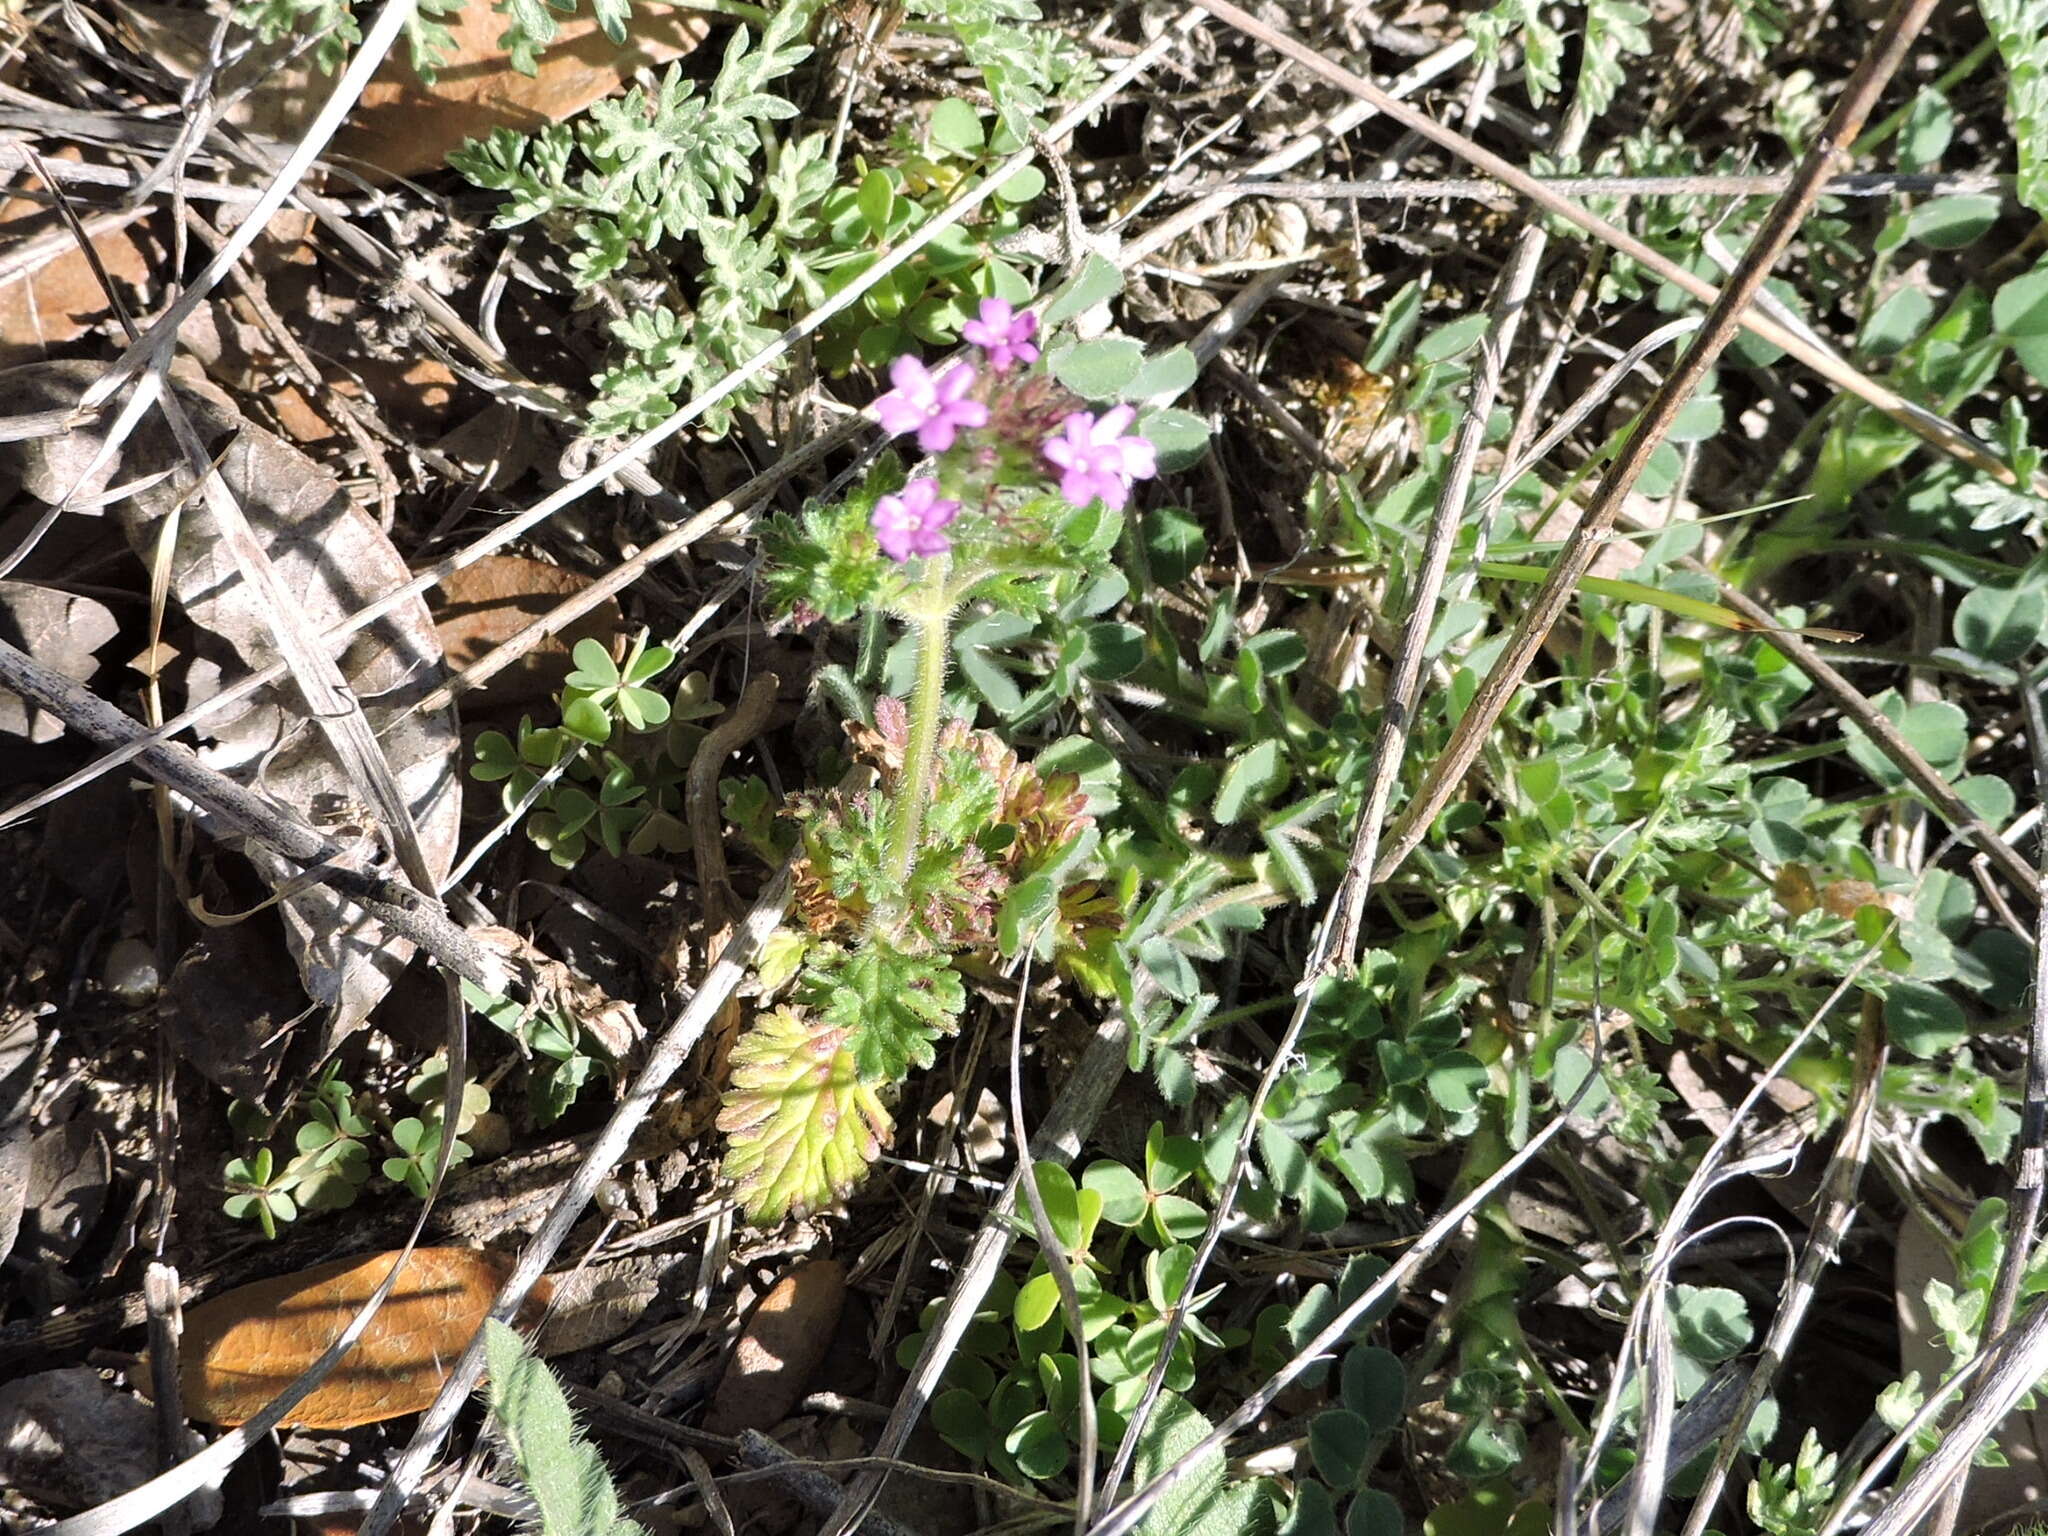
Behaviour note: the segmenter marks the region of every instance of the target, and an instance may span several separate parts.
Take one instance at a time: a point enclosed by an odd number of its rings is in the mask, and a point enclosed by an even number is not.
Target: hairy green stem
[[[923,818],[930,798],[937,743],[944,706],[944,688],[953,604],[947,587],[948,561],[943,557],[934,560],[928,578],[933,599],[911,615],[918,634],[918,674],[908,709],[908,735],[894,832],[893,865],[899,888],[907,888],[917,853]]]

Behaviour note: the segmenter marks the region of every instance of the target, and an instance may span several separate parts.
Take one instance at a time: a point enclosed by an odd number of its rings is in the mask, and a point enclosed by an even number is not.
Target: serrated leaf
[[[807,972],[803,983],[806,999],[819,1009],[825,1021],[843,1031],[863,1082],[888,1085],[902,1080],[913,1067],[928,1067],[934,1059],[933,1040],[954,1032],[965,1003],[965,988],[958,974],[942,960],[864,948],[844,957],[827,971]]]
[[[797,1010],[784,1007],[759,1018],[732,1048],[732,1086],[726,1093],[717,1125],[730,1138],[722,1171],[733,1183],[751,1221],[772,1221],[839,1200],[858,1183],[891,1134],[892,1124],[874,1088],[861,1080],[843,1030],[811,1020]]]

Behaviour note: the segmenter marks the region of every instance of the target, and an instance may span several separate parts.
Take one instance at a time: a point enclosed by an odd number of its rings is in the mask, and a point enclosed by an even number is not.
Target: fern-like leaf
[[[645,1536],[644,1528],[619,1514],[618,1496],[597,1450],[579,1432],[565,1395],[550,1369],[530,1349],[517,1331],[494,1319],[485,1323],[489,1400],[510,1465],[539,1508],[542,1536]]]
[[[1649,9],[1633,0],[1588,0],[1585,41],[1577,88],[1588,112],[1595,117],[1606,113],[1626,75],[1625,57],[1648,55],[1652,45],[1646,26],[1650,18]]]
[[[1980,0],[1980,11],[2004,61],[2007,75],[2007,112],[2017,149],[2017,196],[2033,212],[2048,217],[2048,27],[2044,27],[2040,0]]]
[[[801,982],[803,999],[818,1009],[824,1021],[842,1033],[862,1081],[890,1085],[904,1079],[912,1068],[930,1067],[934,1059],[933,1040],[955,1031],[965,1004],[964,986],[958,973],[941,957],[907,955],[882,948],[865,946],[851,951],[828,951],[829,958],[807,970]]]
[[[1533,104],[1539,106],[1560,92],[1564,35],[1547,20],[1541,0],[1497,0],[1490,9],[1470,15],[1466,25],[1483,59],[1496,59],[1509,41],[1518,40],[1523,52],[1524,87]]]
[[[732,1048],[732,1081],[717,1125],[729,1138],[723,1169],[753,1222],[769,1222],[840,1200],[856,1185],[891,1134],[892,1124],[873,1083],[862,1081],[843,1029],[812,1019],[796,1008],[780,1008],[760,1017]]]

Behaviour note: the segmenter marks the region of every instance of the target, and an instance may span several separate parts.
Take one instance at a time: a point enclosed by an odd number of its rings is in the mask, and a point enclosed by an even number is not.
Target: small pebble
[[[110,948],[103,967],[102,982],[107,991],[125,1003],[140,1005],[151,1000],[158,994],[161,980],[153,947],[139,938],[127,937],[119,940]]]

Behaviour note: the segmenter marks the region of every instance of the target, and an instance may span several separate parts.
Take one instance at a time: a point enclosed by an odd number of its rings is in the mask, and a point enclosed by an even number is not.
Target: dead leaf
[[[200,1075],[235,1097],[262,1104],[284,1058],[280,1043],[308,1008],[303,988],[279,944],[277,927],[261,918],[207,931],[179,959],[170,976],[163,1027],[173,1048]]]
[[[32,1143],[25,1209],[14,1256],[24,1263],[61,1266],[76,1256],[104,1212],[113,1170],[107,1140],[84,1114],[36,1135]]]
[[[309,633],[327,630],[410,578],[405,564],[378,525],[324,468],[287,442],[241,417],[228,398],[204,384],[184,383],[178,393],[203,441],[220,452],[219,474],[247,517]],[[170,591],[197,632],[188,645],[187,695],[202,693],[207,675],[238,676],[276,660],[271,616],[220,538],[169,431],[153,412],[82,490],[90,496],[112,480],[147,483],[114,510],[139,559],[152,562],[166,518],[178,514],[178,535],[170,557]],[[344,681],[362,705],[415,822],[429,868],[437,878],[451,867],[459,834],[458,735],[452,710],[413,714],[410,707],[441,681],[440,646],[424,601],[415,597],[349,638],[335,653]],[[207,764],[256,787],[373,862],[377,846],[343,772],[294,688],[288,683],[211,722]],[[291,950],[310,998],[330,1009],[322,1054],[359,1025],[411,958],[412,949],[325,886],[302,883],[280,902]],[[101,447],[111,418],[70,433],[18,445],[20,483],[28,494],[53,505],[80,483]],[[104,369],[95,363],[33,365],[0,375],[0,406],[26,412],[69,406]],[[302,871],[198,813],[201,826],[246,854],[273,888],[297,882]]]
[[[31,1172],[32,1122],[30,1111],[44,1053],[33,1014],[22,1010],[0,1016],[0,1262],[7,1258],[15,1244],[26,1205]]]
[[[629,1331],[662,1292],[664,1279],[677,1269],[679,1261],[674,1255],[635,1256],[584,1265],[555,1277],[551,1306],[533,1341],[536,1354],[551,1357],[605,1344]]]
[[[613,92],[638,69],[655,67],[693,52],[709,32],[707,21],[694,11],[636,5],[625,46],[612,43],[588,14],[557,17],[559,31],[531,78],[514,71],[496,41],[507,25],[502,12],[474,4],[445,19],[456,41],[433,86],[422,84],[402,47],[394,52],[366,89],[334,143],[335,152],[391,176],[440,170],[448,152],[501,126],[525,131],[566,118]],[[332,89],[332,80],[303,60],[277,67],[279,49],[259,50],[242,72],[232,72],[217,94],[234,102],[225,115],[230,124],[280,140],[294,142]],[[154,4],[124,4],[116,7],[137,46],[190,79],[201,63],[214,22],[204,13]],[[233,91],[246,84],[254,87],[237,101]]]
[[[590,578],[549,563],[516,556],[489,556],[450,575],[441,582],[435,604],[436,625],[450,670],[466,668],[560,602],[590,585]],[[624,624],[617,600],[608,598],[561,634],[545,639],[471,695],[496,708],[543,702],[560,689],[572,665],[570,650],[578,638],[590,637],[608,645]]]
[[[748,1428],[766,1431],[787,1417],[803,1394],[831,1342],[846,1295],[845,1267],[836,1260],[810,1260],[796,1266],[770,1290],[751,1314],[710,1405],[703,1426],[710,1433],[733,1436]]]
[[[398,1253],[384,1252],[330,1263],[236,1288],[187,1311],[180,1351],[180,1386],[187,1414],[196,1421],[232,1426],[244,1423],[271,1401],[330,1346],[389,1272]],[[487,1313],[510,1268],[490,1255],[463,1248],[420,1248],[412,1254],[394,1289],[356,1345],[282,1423],[294,1427],[342,1430],[422,1410],[429,1405]],[[522,1314],[543,1310],[550,1288],[545,1280],[535,1287]]]
[[[99,666],[95,653],[112,639],[119,628],[109,608],[91,598],[17,581],[0,581],[0,637],[50,667],[82,683],[91,679]],[[62,722],[10,692],[0,692],[0,734],[21,735],[36,745],[53,741],[63,734]]]
[[[10,252],[10,261],[28,260],[30,241],[48,239],[50,257],[0,281],[0,367],[42,359],[53,349],[71,342],[110,316],[113,310],[87,258],[50,204],[24,196],[0,201],[0,249]],[[137,309],[148,308],[136,302],[155,265],[165,254],[147,231],[145,209],[138,214],[93,214],[84,220],[94,248],[119,293]],[[66,147],[47,157],[76,161],[81,157],[77,148]]]
[[[155,1416],[143,1402],[112,1387],[89,1367],[73,1367],[23,1377],[0,1386],[0,1487],[13,1487],[53,1509],[70,1510],[92,1507],[141,1485],[157,1473]],[[219,1493],[209,1488],[183,1506],[202,1531],[218,1521],[223,1509]],[[199,1450],[201,1437],[187,1430],[183,1454]]]

